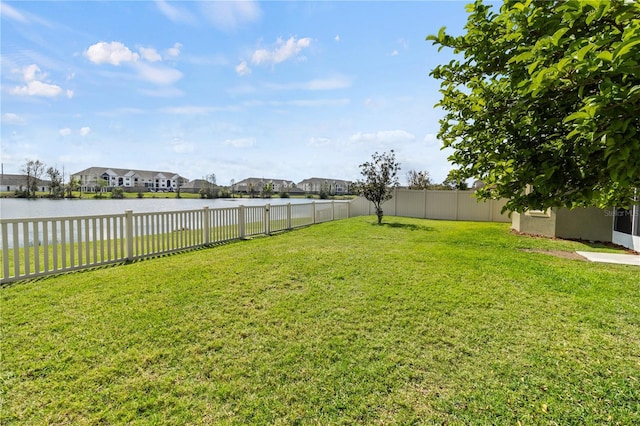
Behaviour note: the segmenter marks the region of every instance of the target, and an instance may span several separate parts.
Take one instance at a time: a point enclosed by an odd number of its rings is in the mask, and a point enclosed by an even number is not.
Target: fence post
[[[489,199],[489,210],[490,208],[489,215],[489,221],[492,222],[494,221],[494,201],[493,199]]]
[[[134,236],[133,227],[133,211],[128,208],[125,212],[125,221],[126,245],[127,251],[126,255],[128,261],[133,261],[134,256],[133,249],[134,245],[133,234]]]
[[[264,224],[265,234],[268,235],[270,234],[270,204],[266,204],[264,208]]]
[[[245,222],[244,207],[245,206],[241,205],[238,208],[238,226],[239,238],[244,240],[245,236]]]
[[[331,200],[333,201],[331,201],[332,209],[331,221],[334,221],[335,219],[335,201]]]
[[[459,190],[456,189],[455,192],[455,221],[458,221],[459,213]]]
[[[204,239],[204,244],[206,245],[210,244],[210,216],[209,207],[204,205],[203,210],[203,217]]]
[[[312,203],[312,223],[315,224],[316,224],[316,203],[314,200]]]
[[[398,190],[397,186],[395,187],[394,188],[393,196],[394,204],[394,210],[393,215],[396,216],[398,215],[397,211],[398,199]]]
[[[287,203],[287,229],[292,229],[292,225],[291,210],[291,203]]]

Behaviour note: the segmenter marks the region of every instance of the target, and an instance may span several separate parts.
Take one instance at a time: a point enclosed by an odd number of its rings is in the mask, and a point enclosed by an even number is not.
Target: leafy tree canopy
[[[365,179],[356,181],[352,186],[353,192],[362,196],[374,204],[378,221],[381,225],[383,216],[382,204],[393,197],[393,189],[399,185],[398,173],[400,169],[400,165],[396,161],[394,149],[389,152],[380,154],[376,151],[372,156],[372,160],[364,163],[360,165],[362,177]]]
[[[469,178],[481,179],[487,185],[477,192],[480,198],[509,198],[506,208],[517,211],[558,206],[629,206],[633,201],[634,188],[640,187],[640,2],[613,0],[522,1],[506,0],[497,12],[479,0],[467,6],[469,14],[465,34],[453,37],[442,28],[438,34],[426,37],[441,48],[450,48],[462,57],[432,69],[431,76],[441,80],[442,100],[437,104],[447,112],[442,120],[439,135],[445,146],[455,149],[450,160],[457,165],[456,177],[461,180]]]
[[[429,172],[425,170],[423,171],[417,171],[413,169],[407,172],[408,189],[416,190],[420,190],[429,189],[432,185],[432,184]]]

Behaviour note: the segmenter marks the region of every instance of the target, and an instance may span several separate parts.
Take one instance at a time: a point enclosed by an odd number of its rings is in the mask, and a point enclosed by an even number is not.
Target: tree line
[[[20,188],[16,192],[16,196],[26,198],[36,198],[36,193],[38,189],[38,185],[45,175],[49,181],[49,198],[57,199],[66,197],[71,198],[74,191],[78,190],[80,186],[80,181],[71,176],[67,183],[64,182],[64,177],[60,170],[51,166],[47,167],[44,163],[39,160],[30,160],[28,158],[21,168],[21,171],[24,176],[25,182],[25,189]]]

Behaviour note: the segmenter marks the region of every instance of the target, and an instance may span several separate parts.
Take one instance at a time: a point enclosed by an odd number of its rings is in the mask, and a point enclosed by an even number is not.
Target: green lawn
[[[506,224],[455,222],[386,217],[384,226],[377,226],[373,216],[320,224],[299,230],[146,261],[15,284],[1,289],[2,373],[0,424],[429,424],[640,424],[640,268],[572,260],[524,249],[568,251],[595,249],[582,244],[513,235]]]

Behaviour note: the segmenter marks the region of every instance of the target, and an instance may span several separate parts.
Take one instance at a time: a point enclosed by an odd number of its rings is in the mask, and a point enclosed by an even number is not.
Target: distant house
[[[293,181],[282,179],[272,179],[251,177],[235,183],[232,188],[235,193],[257,194],[261,193],[267,184],[271,183],[273,193],[287,192],[296,186]]]
[[[79,180],[80,184],[81,190],[85,192],[109,191],[113,188],[118,187],[133,191],[146,191],[157,192],[176,191],[178,186],[182,186],[188,182],[188,180],[173,172],[167,172],[112,168],[96,167],[92,167],[73,174],[72,178]]]
[[[195,179],[190,181],[183,184],[180,188],[180,192],[199,194],[202,189],[206,188],[211,184],[207,181],[203,179]]]
[[[26,190],[27,188],[27,178],[25,175],[13,174],[0,174],[0,192],[12,192]],[[39,179],[37,185],[37,190],[43,192],[49,192],[50,182],[51,181]]]
[[[313,177],[303,180],[297,184],[297,187],[307,193],[317,194],[324,190],[329,194],[334,195],[340,195],[349,193],[352,182],[343,180]]]

